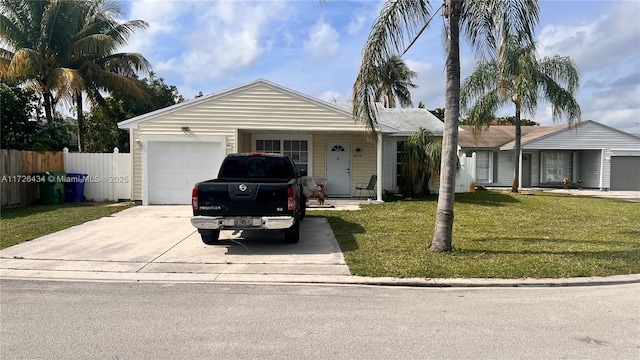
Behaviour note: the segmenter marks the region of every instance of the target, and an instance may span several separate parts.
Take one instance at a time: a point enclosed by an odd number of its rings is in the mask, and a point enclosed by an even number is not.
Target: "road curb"
[[[78,281],[123,282],[198,283],[242,283],[265,284],[314,284],[337,285],[387,286],[410,287],[454,288],[501,287],[553,287],[596,286],[634,284],[640,284],[640,274],[620,275],[604,277],[586,277],[553,279],[547,278],[499,279],[457,278],[446,279],[434,278],[419,278],[365,277],[346,275],[311,275],[269,274],[237,274],[221,273],[217,274],[169,273],[94,272],[82,271],[31,270],[16,269],[3,269],[0,273],[0,280]]]

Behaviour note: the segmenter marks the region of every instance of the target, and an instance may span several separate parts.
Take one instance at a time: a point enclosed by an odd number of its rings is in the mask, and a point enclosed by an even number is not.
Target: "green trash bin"
[[[39,181],[40,197],[43,205],[50,205],[61,204],[64,202],[65,192],[64,184],[66,180],[67,172],[43,172],[33,174],[34,176],[38,176],[41,181]]]

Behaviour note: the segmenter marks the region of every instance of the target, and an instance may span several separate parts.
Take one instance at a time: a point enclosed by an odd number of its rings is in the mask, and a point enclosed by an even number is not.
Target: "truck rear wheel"
[[[284,231],[285,241],[285,242],[290,243],[297,243],[299,242],[300,234],[300,223],[298,220],[294,226]]]
[[[203,243],[209,245],[217,244],[220,233],[219,229],[217,230],[199,230]]]

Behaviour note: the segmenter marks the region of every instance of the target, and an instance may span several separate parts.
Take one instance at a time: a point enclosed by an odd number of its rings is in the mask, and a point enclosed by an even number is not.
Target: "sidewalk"
[[[589,189],[577,190],[579,189],[541,189],[544,191],[561,194],[566,194],[576,196],[581,196],[596,197],[616,199],[633,202],[640,202],[640,191],[605,191]]]

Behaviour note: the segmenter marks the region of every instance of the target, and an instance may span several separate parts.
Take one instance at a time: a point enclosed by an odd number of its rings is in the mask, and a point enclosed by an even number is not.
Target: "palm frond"
[[[422,0],[398,0],[396,1],[387,1],[383,6],[380,14],[375,21],[363,50],[361,67],[353,87],[353,112],[354,120],[363,124],[373,139],[377,139],[378,115],[375,104],[378,80],[376,70],[384,61],[394,55],[402,52],[405,39],[405,35],[412,38],[430,18],[430,6],[428,1]]]
[[[534,30],[539,22],[539,9],[537,0],[475,0],[463,2],[463,11],[461,17],[462,30],[467,36],[476,50],[476,54],[481,58],[496,58],[505,46],[505,42],[509,37],[519,33],[525,34],[528,44],[534,43]]]
[[[464,80],[461,86],[460,97],[461,112],[466,114],[475,102],[486,93],[499,88],[497,73],[497,66],[495,61],[491,62],[482,62],[478,64],[471,75]]]
[[[39,55],[35,50],[27,48],[23,48],[14,53],[6,72],[4,76],[9,79],[20,80],[33,77],[34,78],[38,76],[38,74],[42,60]]]

